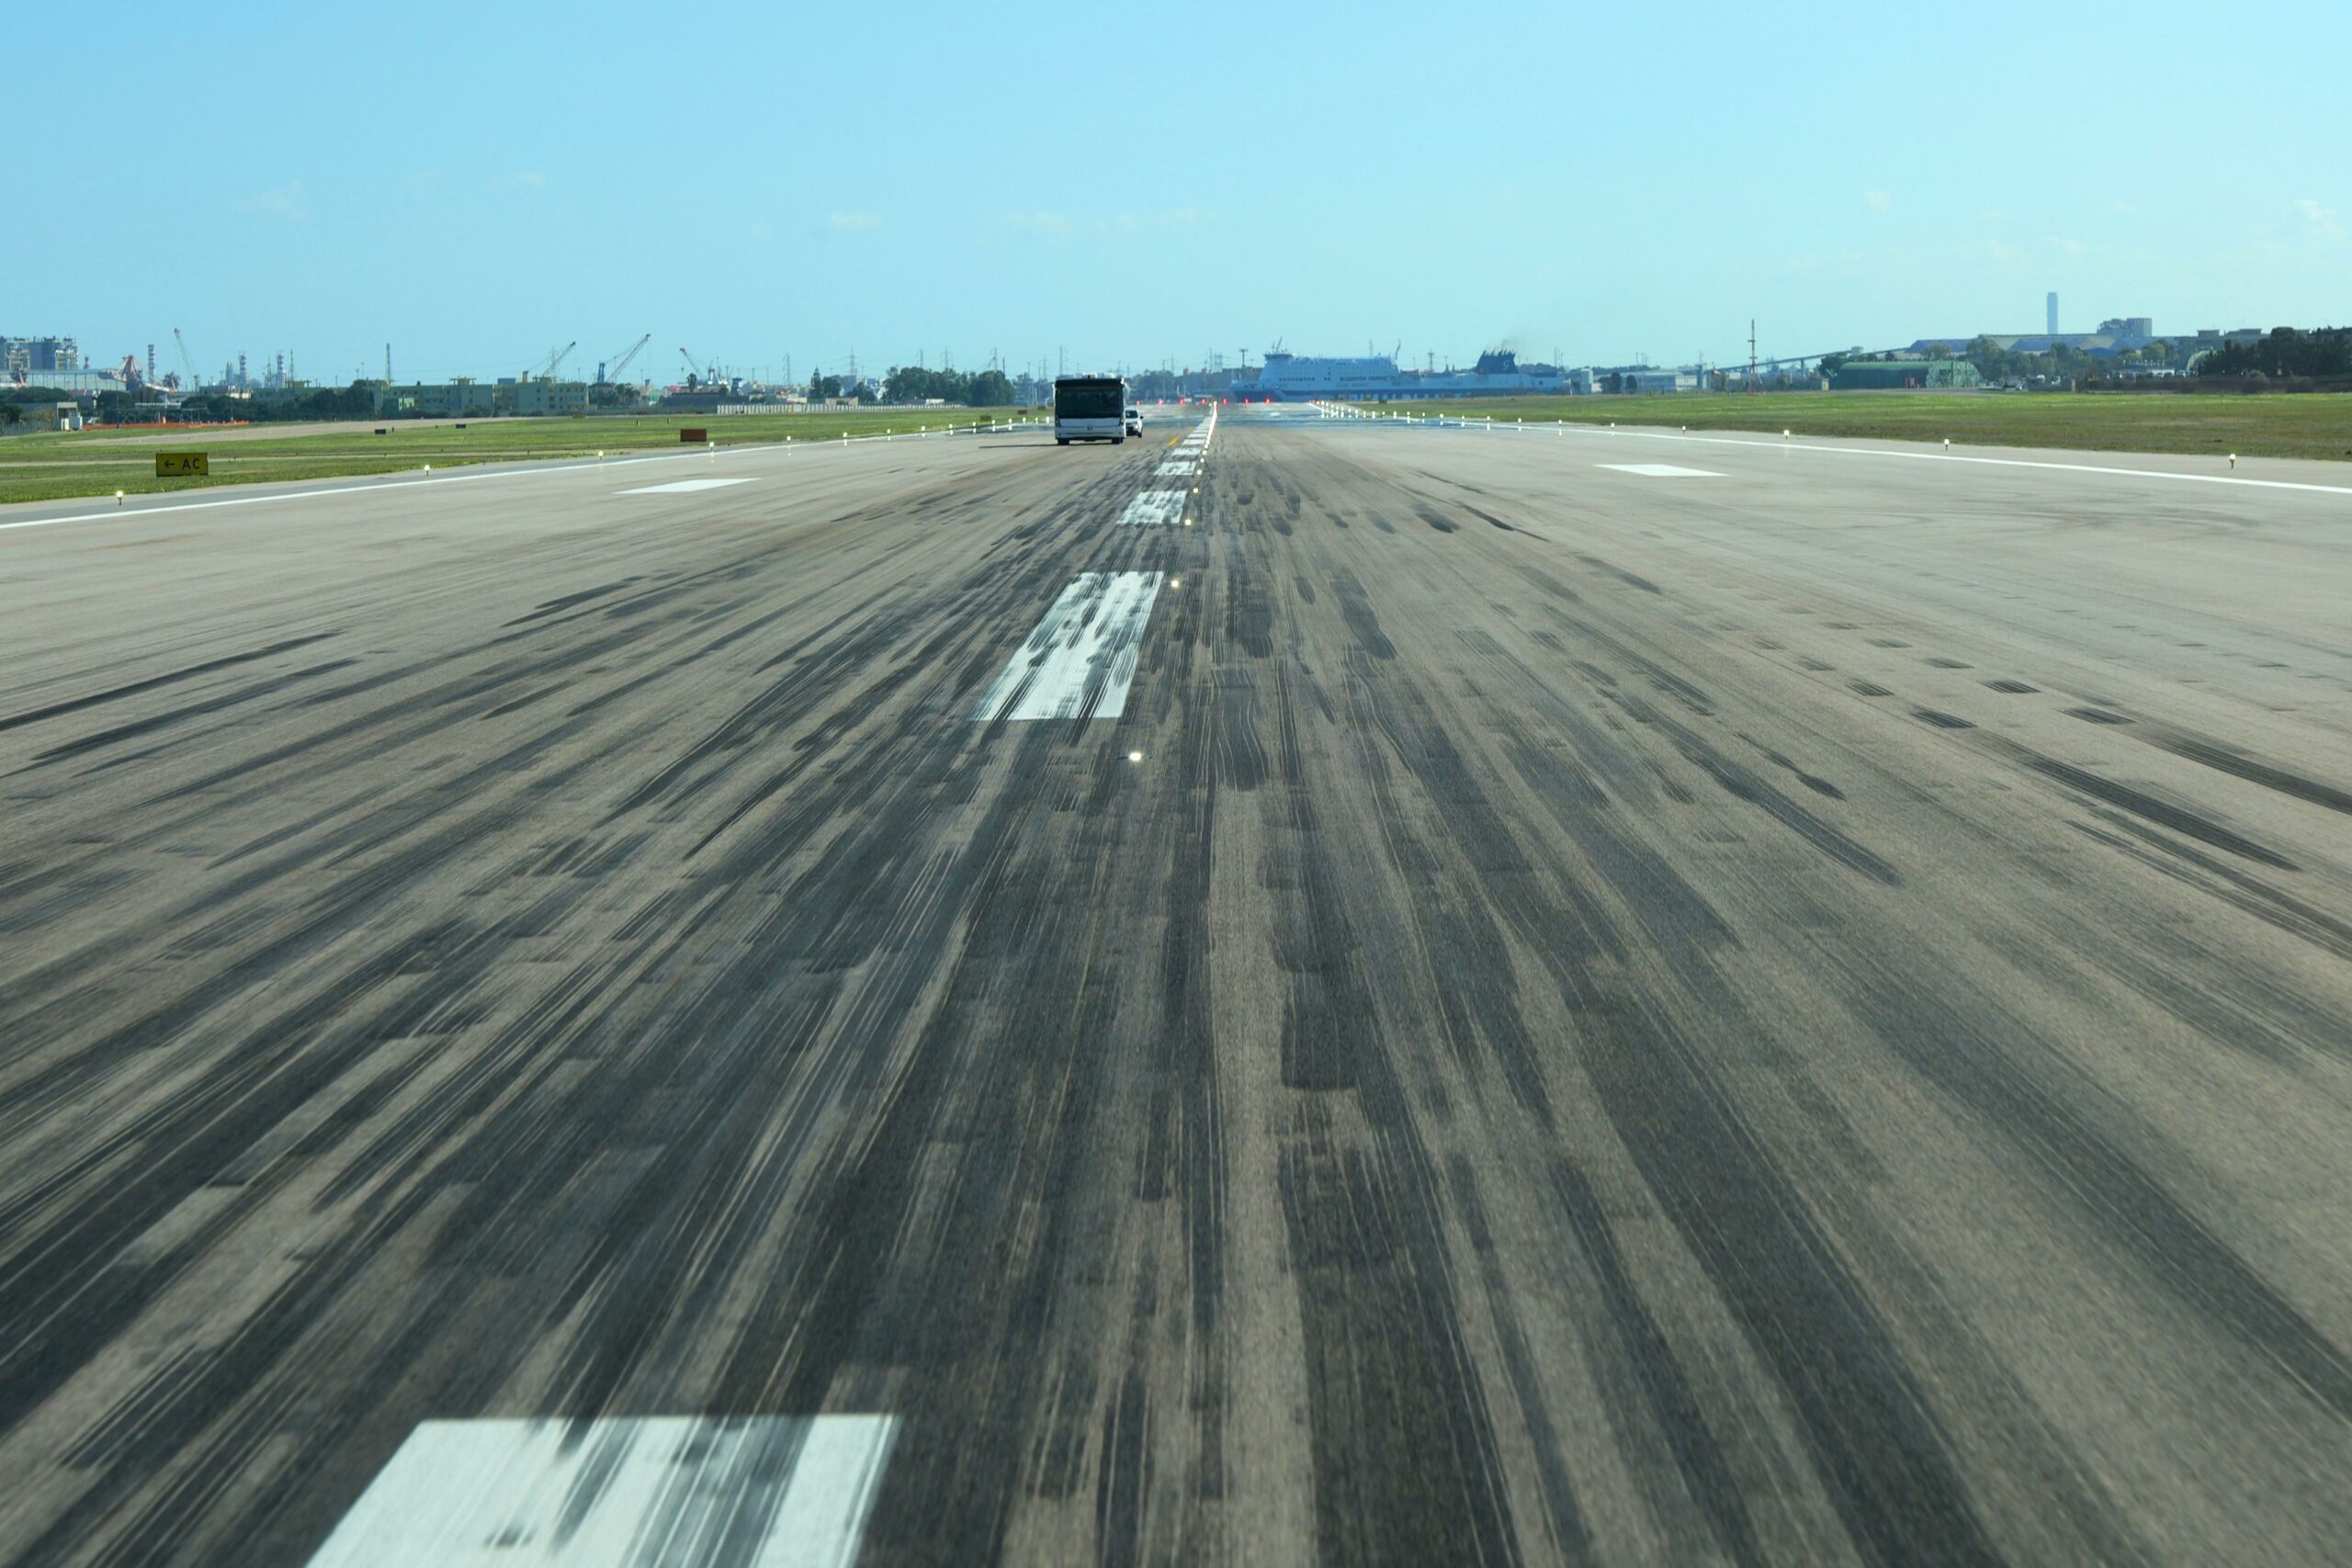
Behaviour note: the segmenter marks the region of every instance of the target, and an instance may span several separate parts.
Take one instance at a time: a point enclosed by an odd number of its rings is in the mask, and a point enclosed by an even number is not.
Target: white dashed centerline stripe
[[[1602,468],[1645,477],[1659,478],[1711,477],[1723,477],[1720,473],[1665,464],[1601,464],[1597,466]]]
[[[1138,648],[1161,581],[1160,572],[1084,572],[1068,586],[969,715],[980,723],[1079,717],[1116,718],[1121,715],[1136,662]]]
[[[310,1561],[310,1568],[637,1568],[643,1564],[728,1562],[753,1568],[847,1568],[858,1556],[867,1518],[895,1442],[897,1419],[887,1416],[433,1420],[418,1425]]]
[[[1195,462],[1180,459],[1170,459],[1161,463],[1156,470],[1159,477],[1182,477],[1194,475],[1199,471],[1199,465]]]
[[[626,495],[683,493],[697,491],[752,482],[749,478],[707,478],[680,480],[621,491],[616,493]]]
[[[1186,493],[1180,490],[1142,491],[1133,498],[1117,521],[1120,525],[1173,525],[1181,522]]]

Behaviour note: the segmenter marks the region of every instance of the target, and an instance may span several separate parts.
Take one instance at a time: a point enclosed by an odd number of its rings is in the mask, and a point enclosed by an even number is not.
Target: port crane
[[[577,339],[562,347],[552,351],[541,367],[535,371],[527,373],[526,378],[546,380],[553,378],[561,362],[577,345]]]
[[[201,378],[198,372],[180,329],[175,326],[172,332],[179,358],[187,377],[186,389],[190,392],[198,390],[201,383]]]
[[[609,377],[605,363],[600,361],[594,384],[601,386],[611,385],[650,341],[650,332],[641,336],[630,346],[611,361]]]
[[[713,373],[703,366],[688,350],[681,346],[679,353],[698,382],[707,383],[713,379]]]

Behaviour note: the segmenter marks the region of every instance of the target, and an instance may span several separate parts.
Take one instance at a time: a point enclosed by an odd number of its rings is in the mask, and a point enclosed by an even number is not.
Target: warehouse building
[[[377,416],[399,418],[491,417],[496,411],[492,387],[487,384],[464,379],[446,384],[388,385],[379,389]]]
[[[1926,389],[1959,389],[1980,387],[1983,381],[1974,365],[1964,359],[1901,358],[1897,359],[1850,361],[1838,367],[1830,377],[1831,390]]]

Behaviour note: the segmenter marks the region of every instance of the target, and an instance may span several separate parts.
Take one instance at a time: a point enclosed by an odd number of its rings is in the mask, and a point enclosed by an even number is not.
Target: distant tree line
[[[20,423],[24,408],[45,404],[51,405],[74,400],[74,394],[56,389],[34,385],[23,386],[11,385],[0,389],[0,428]]]
[[[974,373],[945,369],[933,370],[919,367],[893,367],[885,380],[883,401],[895,404],[921,404],[933,400],[970,407],[1002,407],[1013,404],[1014,393],[1011,379],[999,370],[988,369]]]
[[[2269,378],[2340,377],[2352,375],[2352,328],[2322,328],[2305,332],[2280,326],[2255,343],[2228,343],[2204,355],[2198,364],[2199,376],[2246,377],[2257,374]]]
[[[377,411],[375,384],[356,380],[345,389],[320,388],[291,392],[270,398],[238,398],[218,393],[199,393],[188,399],[184,405],[191,418],[220,421],[243,420],[257,423],[344,420],[373,417]]]
[[[1988,386],[2011,381],[2028,381],[2040,378],[2052,381],[2067,381],[2094,370],[2099,362],[2086,351],[2065,343],[2053,343],[2047,352],[2034,353],[2004,348],[1989,337],[1980,336],[1969,344],[1961,355],[1970,361]],[[2151,344],[2146,350],[2130,352],[2117,357],[2131,362],[2163,363],[2170,352],[2165,344]],[[1949,351],[1930,350],[1930,357]]]

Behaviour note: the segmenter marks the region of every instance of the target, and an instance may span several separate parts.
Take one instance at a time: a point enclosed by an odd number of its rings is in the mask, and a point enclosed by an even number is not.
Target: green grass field
[[[172,491],[234,484],[370,475],[486,463],[680,448],[683,428],[704,428],[720,446],[805,442],[966,425],[990,416],[1000,424],[1023,417],[1021,410],[876,409],[774,415],[623,416],[469,422],[467,429],[389,423],[384,436],[364,423],[321,433],[274,437],[254,427],[238,427],[209,441],[187,432],[100,431],[21,436],[0,441],[0,502]],[[158,479],[153,471],[156,451],[206,451],[211,470],[207,478]]]
[[[1363,404],[1365,408],[1510,420],[1630,424],[1822,435],[2102,451],[2294,457],[2352,460],[2352,395],[1988,394],[1791,392],[1508,399],[1442,404]]]

